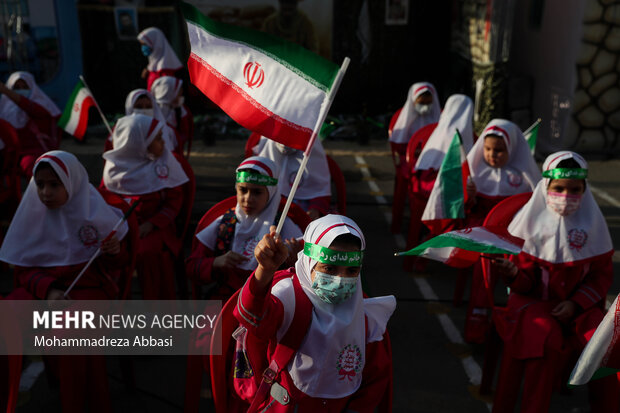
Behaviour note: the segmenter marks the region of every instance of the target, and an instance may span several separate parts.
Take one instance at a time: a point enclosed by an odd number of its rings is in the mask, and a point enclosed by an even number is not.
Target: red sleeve
[[[607,293],[612,284],[613,278],[612,252],[588,263],[589,269],[584,279],[570,299],[578,304],[582,309],[586,310],[594,306],[605,299]]]
[[[265,295],[261,295],[257,288],[254,273],[252,273],[248,280],[242,288],[240,292],[234,314],[240,324],[247,328],[248,332],[264,340],[269,340],[274,338],[281,323],[284,317],[284,307],[280,301],[268,291]]]
[[[15,268],[20,286],[24,287],[28,292],[37,298],[43,300],[47,298],[48,291],[56,280],[56,277],[52,276],[45,268],[37,267],[16,267]]]
[[[155,226],[159,228],[164,228],[174,223],[174,221],[179,213],[183,202],[183,191],[181,186],[173,188],[168,188],[164,190],[164,199],[159,211],[148,220],[150,222]]]
[[[34,119],[40,119],[49,118],[51,121],[52,117],[51,114],[42,106],[35,102],[29,99],[22,96],[19,101],[18,105],[22,110],[28,114],[28,116]]]
[[[214,281],[213,265],[215,258],[212,250],[204,245],[200,241],[196,241],[196,247],[191,254],[186,260],[186,273],[189,278],[194,281],[202,284],[206,284]]]
[[[360,387],[351,397],[346,409],[346,411],[352,411],[361,413],[365,412],[372,413],[382,403],[385,393],[392,390],[388,386],[391,386],[392,379],[392,361],[384,341],[380,341],[367,344],[365,357],[366,361],[362,374],[362,383]]]
[[[316,209],[317,210],[323,215],[327,215],[330,207],[331,197],[329,196],[322,196],[324,197],[320,197],[314,198],[309,201],[308,210],[312,209]]]
[[[527,294],[534,288],[536,281],[536,272],[540,270],[537,263],[533,260],[529,259],[525,254],[519,254],[519,255],[511,257],[511,261],[515,263],[519,269],[518,273],[508,285],[512,291],[522,294]]]

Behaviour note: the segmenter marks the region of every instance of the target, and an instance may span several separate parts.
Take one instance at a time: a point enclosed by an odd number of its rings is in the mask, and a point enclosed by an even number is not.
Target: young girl
[[[140,227],[140,241],[136,268],[141,285],[144,299],[173,299],[175,295],[174,274],[172,256],[176,256],[180,250],[182,241],[177,237],[175,221],[183,202],[183,193],[181,185],[187,182],[188,178],[180,165],[163,141],[163,123],[147,116],[138,114],[124,117],[118,121],[114,129],[113,142],[114,149],[102,154],[106,162],[103,173],[103,182],[107,190],[120,195],[131,202],[140,201],[135,211]]]
[[[511,195],[531,191],[540,179],[540,173],[526,141],[518,126],[508,120],[494,119],[487,125],[467,156],[471,177],[467,184],[468,201],[466,211],[465,227],[473,227],[482,225],[488,213],[497,203]],[[472,343],[483,343],[489,326],[487,297],[484,288],[481,263],[477,262],[473,267],[471,291],[464,331],[465,341]]]
[[[0,93],[4,96],[0,97],[0,117],[10,123],[17,131],[20,141],[20,167],[24,175],[29,179],[32,175],[32,169],[37,158],[45,152],[58,147],[62,132],[57,128],[57,122],[62,112],[56,105],[37,85],[32,74],[21,71],[11,73],[5,85],[0,81]]]
[[[166,123],[166,118],[160,108],[153,94],[145,89],[135,89],[128,94],[125,104],[125,111],[126,115],[137,114],[141,114],[152,117],[163,123],[163,132],[162,136],[167,147],[171,150],[177,152],[178,147],[176,131]]]
[[[445,155],[458,129],[463,140],[463,144],[466,154],[471,149],[474,143],[473,136],[473,103],[469,97],[460,94],[456,94],[449,97],[439,118],[438,124],[432,133],[421,152],[415,164],[414,173],[416,177],[417,189],[428,196],[433,187],[435,179],[443,161]]]
[[[152,93],[168,125],[175,130],[179,148],[179,153],[181,153],[186,142],[190,141],[193,137],[194,129],[193,117],[188,107],[184,103],[182,84],[182,80],[168,76],[162,76],[154,81],[151,88]]]
[[[102,253],[92,264],[69,293],[69,298],[76,300],[108,300],[116,298],[118,290],[112,274],[128,264],[129,257],[121,241],[128,231],[127,223],[123,223],[109,240],[102,242],[122,216],[121,211],[108,205],[99,193],[88,181],[87,172],[74,155],[61,151],[51,151],[41,156],[34,165],[34,176],[30,181],[0,249],[0,260],[15,265],[15,275],[19,287],[10,294],[9,299],[35,300],[64,300],[64,293],[99,247]],[[88,399],[91,411],[111,411],[104,356],[60,356],[46,358],[46,363],[59,378],[62,405],[65,412],[83,412]]]
[[[148,62],[147,66],[142,72],[142,79],[147,78],[147,90],[151,90],[151,86],[156,79],[162,76],[178,76],[179,73],[183,66],[162,31],[155,27],[150,27],[139,33],[137,37],[140,43],[142,54],[148,58]]]
[[[408,97],[395,123],[389,138],[390,142],[397,145],[404,161],[404,157],[406,152],[406,146],[414,132],[426,125],[433,123],[438,122],[441,111],[438,95],[433,85],[427,82],[419,82],[412,85],[408,92]]]
[[[256,269],[257,263],[254,257],[254,248],[263,235],[269,233],[270,225],[276,225],[279,218],[278,209],[281,197],[278,185],[276,166],[270,159],[254,156],[243,161],[236,170],[236,181],[237,205],[218,218],[196,235],[199,243],[186,262],[186,273],[190,278],[203,284],[217,282],[216,290],[209,298],[226,300],[243,285],[252,271]],[[282,236],[286,239],[293,239],[287,243],[291,248],[292,254],[287,262],[289,266],[293,266],[299,250],[298,243],[294,239],[302,236],[301,230],[287,217],[282,230]]]
[[[507,229],[510,233],[525,240],[522,252],[509,260],[495,259],[492,269],[500,274],[510,289],[505,322],[499,332],[505,344],[501,379],[497,390],[493,411],[500,412],[512,411],[520,385],[520,378],[524,372],[524,386],[522,400],[522,411],[548,411],[552,389],[562,375],[567,353],[583,348],[604,316],[604,302],[613,279],[612,258],[614,250],[606,222],[587,184],[587,162],[579,155],[568,150],[549,155],[543,166],[543,178],[536,187],[530,200],[517,214]],[[616,376],[590,382],[592,412],[617,412],[620,400]]]
[[[351,219],[338,215],[328,215],[310,223],[304,234],[305,250],[299,253],[295,268],[288,270],[278,283],[271,283],[275,272],[288,256],[288,249],[280,237],[275,238],[275,231],[265,235],[254,251],[259,266],[241,290],[235,316],[250,334],[269,342],[271,351],[287,330],[298,305],[295,299],[293,283],[299,282],[313,309],[310,325],[300,346],[293,358],[274,379],[279,391],[278,401],[270,396],[258,407],[280,412],[352,411],[373,411],[380,404],[390,385],[391,360],[383,340],[387,322],[395,308],[396,302],[393,296],[364,299],[360,279],[360,273],[365,240],[360,228]]]
[[[328,213],[331,199],[331,177],[324,149],[319,138],[315,143],[295,195],[294,202],[301,206],[313,220]],[[279,182],[279,190],[284,196],[288,197],[303,158],[303,151],[293,149],[262,136],[260,141],[253,151],[263,157],[270,159],[280,167]]]

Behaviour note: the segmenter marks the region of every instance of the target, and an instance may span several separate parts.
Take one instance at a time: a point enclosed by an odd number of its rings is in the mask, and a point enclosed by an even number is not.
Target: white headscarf
[[[495,119],[489,122],[467,156],[470,172],[479,194],[490,196],[508,196],[533,190],[537,182],[541,179],[541,175],[522,132],[517,125],[507,120],[501,119]],[[484,145],[485,137],[490,134],[501,136],[505,143],[508,153],[509,159],[506,165],[500,168],[495,168],[488,165],[484,159]]]
[[[11,74],[6,82],[6,86],[12,90],[17,81],[21,79],[26,82],[31,92],[28,99],[44,107],[50,114],[53,117],[60,115],[61,111],[53,101],[40,89],[36,83],[33,75],[24,71],[18,71]],[[28,114],[24,111],[10,99],[4,95],[0,99],[0,117],[10,123],[14,127],[18,129],[23,128],[27,123],[29,119]]]
[[[304,291],[313,305],[312,320],[305,338],[295,356],[288,367],[288,371],[296,387],[310,397],[341,398],[354,393],[360,387],[365,360],[366,343],[380,341],[386,329],[388,321],[396,306],[396,299],[392,296],[363,299],[361,279],[358,275],[356,292],[349,298],[338,304],[329,304],[320,299],[312,288],[311,272],[317,263],[300,251],[296,265],[296,273]],[[366,247],[365,239],[360,229],[354,221],[341,215],[327,215],[310,223],[306,229],[303,240],[328,248],[337,236],[344,234],[352,234],[360,239],[362,250]],[[290,280],[284,280],[272,287],[272,293],[283,302],[287,313],[294,310],[294,297],[290,308],[291,298],[294,294]],[[345,377],[341,374],[342,362],[345,356],[354,356],[353,369],[354,375]],[[288,329],[288,325],[282,325],[278,332],[278,339]],[[368,321],[368,335],[365,326],[365,315]]]
[[[418,158],[415,168],[417,170],[425,170],[432,169],[439,170],[445,155],[458,129],[462,137],[465,153],[469,152],[473,145],[473,103],[469,97],[461,94],[456,94],[449,97],[440,116],[437,126],[429,138]]]
[[[72,265],[87,262],[99,247],[101,240],[107,236],[123,215],[122,211],[108,205],[99,193],[89,182],[86,170],[73,154],[58,150],[48,152],[40,157],[32,170],[35,177],[38,166],[42,163],[48,163],[57,175],[68,193],[67,203],[56,209],[48,209],[39,198],[34,176],[30,181],[8,230],[0,251],[0,260],[16,265],[30,267],[47,267]],[[127,223],[123,223],[117,231],[117,239],[122,239],[128,231]]]
[[[178,127],[174,108],[172,105],[181,90],[183,82],[179,78],[168,76],[163,76],[156,79],[151,86],[151,90],[167,122],[174,127]],[[182,106],[182,116],[187,113]]]
[[[148,57],[148,63],[147,68],[149,71],[156,72],[165,69],[178,69],[183,66],[162,31],[159,28],[151,27],[144,30],[138,34],[137,38],[146,44],[152,49],[152,53]]]
[[[113,132],[113,149],[104,153],[103,158],[107,161],[104,167],[103,176],[104,183],[107,189],[115,193],[127,195],[141,195],[155,192],[165,188],[173,188],[183,184],[189,180],[182,167],[168,148],[164,145],[163,155],[153,161],[149,156],[147,148],[164,125],[152,117],[136,114],[119,119]]]
[[[307,200],[324,196],[331,196],[331,184],[329,168],[323,146],[319,138],[317,139],[311,153],[294,198],[300,200]],[[298,150],[287,147],[263,136],[260,140],[255,150],[259,155],[270,159],[275,163],[280,166],[279,181],[279,187],[280,191],[283,195],[288,197],[294,180],[303,160],[303,151]]]
[[[561,216],[547,207],[547,189],[550,182],[550,178],[543,178],[537,185],[530,199],[516,215],[507,229],[511,234],[525,240],[522,251],[530,255],[551,263],[564,263],[578,261],[608,253],[613,247],[606,222],[587,184],[579,206],[578,210],[567,216]],[[583,169],[587,169],[587,162],[578,154],[568,151],[561,151],[548,156],[543,165],[543,171],[554,169],[563,160],[573,158]]]
[[[239,268],[251,270],[256,268],[257,264],[254,254],[254,249],[262,237],[269,232],[270,225],[274,225],[274,221],[277,214],[281,196],[277,185],[269,186],[268,184],[267,188],[269,195],[268,201],[264,209],[255,216],[248,216],[238,204],[235,209],[237,221],[235,228],[234,239],[231,246],[231,250],[248,258]],[[277,179],[277,166],[269,159],[257,156],[253,156],[244,160],[237,168],[236,172],[243,170],[251,170],[268,177]],[[213,225],[208,226],[195,236],[204,244],[211,248],[212,246],[210,241],[213,237],[213,232],[216,231],[219,224],[216,219]]]
[[[139,98],[143,96],[149,99],[151,103],[153,112],[153,117],[162,123],[164,132],[162,136],[167,146],[172,150],[177,147],[177,141],[175,131],[169,126],[168,126],[165,118],[157,102],[152,93],[145,89],[135,89],[128,94],[125,104],[125,111],[126,115],[134,114],[134,105]]]
[[[427,82],[420,82],[412,85],[408,92],[408,97],[401,111],[397,120],[394,125],[389,141],[396,143],[408,143],[413,133],[424,126],[438,121],[441,110],[437,93],[433,85]],[[432,102],[430,111],[422,115],[417,112],[415,108],[415,101],[419,96],[426,92],[430,92],[432,96]]]

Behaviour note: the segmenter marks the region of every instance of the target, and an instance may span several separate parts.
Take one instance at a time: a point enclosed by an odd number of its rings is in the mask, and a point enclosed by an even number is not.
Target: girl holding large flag
[[[269,159],[257,155],[244,160],[236,170],[236,185],[237,205],[224,213],[196,235],[197,240],[196,247],[186,261],[186,273],[192,279],[201,284],[218,283],[215,292],[208,298],[226,300],[243,285],[252,271],[256,269],[257,264],[254,254],[254,248],[263,235],[268,233],[271,225],[276,225],[279,218],[278,209],[281,197],[278,185],[278,170],[276,164]],[[288,240],[299,238],[303,235],[298,226],[287,217],[281,235]],[[287,262],[289,267],[294,265],[298,248],[295,241],[287,242],[293,254]]]
[[[181,185],[189,180],[182,167],[162,139],[164,124],[149,116],[138,114],[120,118],[116,125],[113,136],[113,149],[102,154],[106,162],[103,173],[103,181],[106,189],[134,202],[141,201],[135,210],[140,228],[140,239],[136,269],[145,299],[175,299],[175,282],[172,256],[176,256],[181,249],[181,240],[177,237],[175,220],[182,206],[183,196]]]
[[[34,165],[34,176],[30,181],[10,226],[0,252],[0,260],[15,265],[15,275],[19,286],[6,298],[21,300],[63,300],[64,293],[100,246],[102,253],[88,268],[70,292],[69,297],[76,300],[108,300],[116,298],[119,289],[113,280],[115,272],[128,264],[129,258],[123,237],[129,232],[126,222],[119,226],[115,235],[107,237],[123,215],[121,211],[108,205],[97,190],[89,182],[86,170],[74,155],[63,151],[50,151],[41,156]],[[87,401],[91,411],[104,412],[111,410],[104,356],[46,356],[46,366],[59,378],[60,392],[63,412],[85,412]]]
[[[11,74],[7,80],[6,85],[0,82],[0,117],[10,123],[17,131],[20,142],[20,167],[25,176],[29,178],[32,176],[32,170],[37,158],[45,152],[57,148],[62,134],[57,125],[61,112],[54,102],[40,89],[36,83],[33,75],[27,72],[19,71]]]
[[[552,390],[563,372],[571,352],[580,351],[591,337],[604,315],[605,298],[613,280],[612,257],[614,250],[606,222],[587,184],[588,167],[586,161],[575,152],[563,151],[548,156],[543,165],[543,178],[537,185],[530,200],[517,214],[507,229],[510,233],[525,240],[522,252],[510,260],[496,260],[492,270],[498,272],[511,290],[507,306],[508,310],[498,330],[505,344],[501,376],[496,395],[493,412],[512,411],[517,396],[521,378],[524,373],[524,387],[522,399],[522,412],[548,411]],[[591,412],[618,412],[620,400],[619,384],[615,376],[594,381],[590,385]]]
[[[265,384],[260,385],[250,411],[299,412],[389,411],[391,400],[391,378],[392,360],[385,334],[388,321],[397,305],[393,296],[364,299],[360,277],[363,254],[366,245],[362,230],[351,219],[338,215],[327,215],[310,223],[304,234],[305,248],[299,253],[294,269],[276,272],[290,253],[281,238],[275,236],[275,228],[263,236],[254,253],[259,266],[240,291],[235,315],[240,324],[246,328],[249,334],[269,342],[269,367],[275,374],[271,392],[261,392]],[[286,343],[291,330],[298,326],[291,322],[295,313],[307,306],[311,312],[309,326],[288,340],[301,342],[290,362],[278,366],[271,357],[277,357],[280,342]],[[257,399],[263,393],[266,398]]]
[[[488,213],[497,203],[511,195],[532,191],[541,176],[526,140],[518,126],[510,121],[502,119],[495,119],[489,122],[467,156],[471,177],[467,185],[467,190],[469,197],[466,214],[465,227],[481,226]],[[487,310],[488,305],[483,282],[481,263],[474,264],[470,297],[465,326],[465,341],[479,343],[484,342],[489,324]]]

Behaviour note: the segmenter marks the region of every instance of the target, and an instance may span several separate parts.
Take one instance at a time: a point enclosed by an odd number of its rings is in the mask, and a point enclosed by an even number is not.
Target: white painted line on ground
[[[457,344],[464,345],[465,343],[459,330],[450,317],[446,314],[436,314],[439,322],[445,334],[452,343]],[[481,382],[482,372],[480,366],[470,355],[460,359],[463,367],[472,385],[479,386]],[[372,177],[363,156],[355,155],[355,159],[362,174],[368,183],[371,192],[376,193],[381,193],[380,189]],[[423,297],[430,301],[437,301],[438,297],[426,279],[421,277],[415,277],[414,280]],[[394,237],[399,248],[404,249],[406,244],[404,238],[401,234],[395,234]],[[382,195],[376,195],[375,198],[378,204],[382,206],[387,205],[387,200]],[[387,223],[391,224],[391,212],[383,212]],[[492,404],[488,403],[486,405],[490,412],[492,409]]]
[[[620,201],[615,198],[603,190],[597,188],[590,185],[590,189],[594,195],[598,196],[599,197],[609,203],[613,206],[620,208]]]

